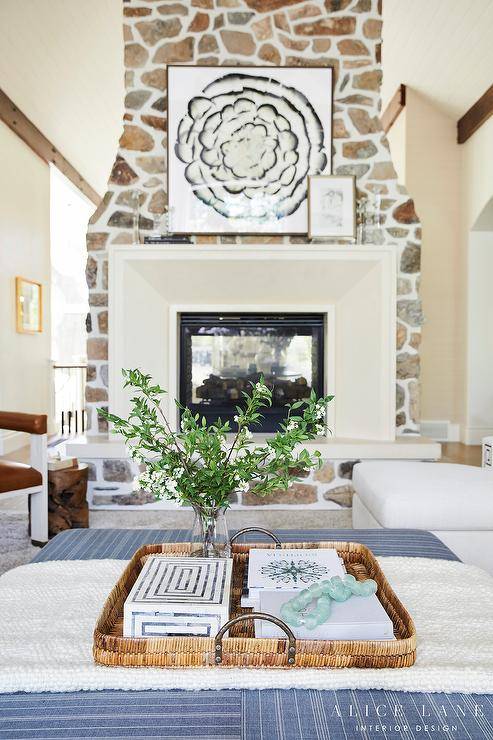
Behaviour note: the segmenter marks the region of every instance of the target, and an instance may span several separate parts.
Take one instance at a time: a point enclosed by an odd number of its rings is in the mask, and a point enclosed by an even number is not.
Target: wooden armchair
[[[47,463],[47,416],[0,411],[0,429],[24,432],[30,434],[31,446],[30,465],[8,460],[0,460],[0,499],[21,495],[30,496],[31,525],[30,535],[32,543],[39,546],[44,545],[48,540],[48,486]]]

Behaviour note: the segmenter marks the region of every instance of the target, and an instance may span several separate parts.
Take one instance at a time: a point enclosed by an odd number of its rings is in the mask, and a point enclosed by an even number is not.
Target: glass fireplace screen
[[[265,418],[255,431],[274,432],[287,413],[286,404],[308,398],[313,387],[318,395],[323,395],[324,314],[245,314],[241,316],[230,314],[182,314],[180,337],[180,402],[195,412],[205,416],[210,423],[220,417],[224,421],[229,420],[234,430],[233,418],[243,390],[248,390],[250,382],[257,382],[261,374],[273,391],[273,406],[264,412]]]

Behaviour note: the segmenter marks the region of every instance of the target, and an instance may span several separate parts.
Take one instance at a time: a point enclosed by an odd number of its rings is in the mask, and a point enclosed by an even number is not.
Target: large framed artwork
[[[170,229],[173,233],[219,234],[224,233],[265,234],[306,234],[308,221],[307,201],[308,175],[331,174],[332,122],[332,69],[328,67],[222,67],[169,65],[168,71],[168,194]]]

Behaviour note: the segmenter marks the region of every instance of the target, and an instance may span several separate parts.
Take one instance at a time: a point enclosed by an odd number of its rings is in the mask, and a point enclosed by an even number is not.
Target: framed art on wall
[[[167,67],[168,79],[168,198],[171,232],[176,233],[219,234],[223,233],[252,234],[306,234],[308,176],[331,172],[332,122],[332,67],[243,67],[177,66],[171,65]]]
[[[38,333],[42,332],[42,285],[37,282],[20,277],[15,277],[16,295],[16,330],[20,333]]]
[[[355,211],[356,189],[354,176],[322,176],[309,176],[308,193],[308,232],[309,238],[325,237],[334,238],[356,238],[356,215]]]

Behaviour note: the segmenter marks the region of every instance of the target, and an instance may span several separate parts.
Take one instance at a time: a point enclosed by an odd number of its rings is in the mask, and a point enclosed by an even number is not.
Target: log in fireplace
[[[180,403],[212,422],[220,417],[222,421],[230,421],[233,430],[235,426],[233,419],[243,391],[248,390],[250,382],[257,382],[261,375],[273,390],[273,406],[265,411],[264,418],[255,431],[264,432],[275,432],[287,413],[287,404],[307,398],[313,388],[318,396],[324,393],[324,346],[325,318],[323,314],[231,314],[182,313],[180,317]]]

